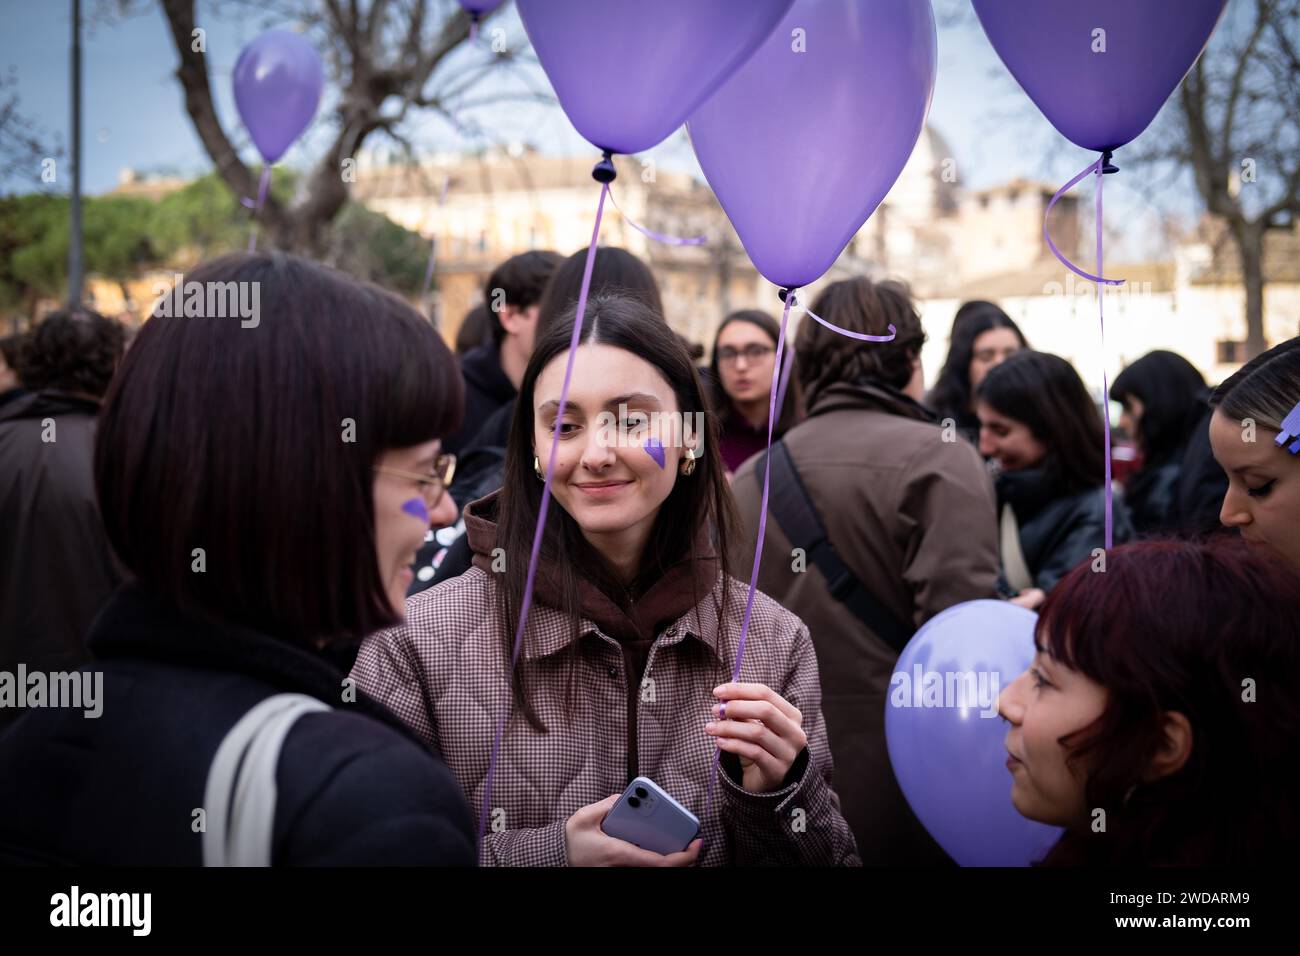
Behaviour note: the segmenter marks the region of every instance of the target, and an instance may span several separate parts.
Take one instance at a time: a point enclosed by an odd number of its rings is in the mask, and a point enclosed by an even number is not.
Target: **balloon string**
[[[624,220],[636,230],[651,239],[664,244],[676,246],[696,246],[706,244],[707,236],[702,235],[688,238],[678,237],[654,231],[640,225],[618,206],[611,191],[609,198],[611,203],[620,214]]]
[[[1104,299],[1102,289],[1098,285],[1097,294],[1101,355],[1101,368],[1103,381],[1102,400],[1104,419],[1104,489],[1105,501],[1104,542],[1107,552],[1113,547],[1113,501],[1111,447],[1111,419],[1105,358]],[[1095,166],[1096,170],[1096,265],[1098,277],[1103,275],[1103,201],[1104,161],[1100,158]],[[1117,284],[1124,280],[1101,280]]]
[[[271,173],[271,166],[268,162],[263,167],[260,179],[257,197],[255,202],[247,197],[241,198],[241,204],[253,210],[254,216],[247,249],[250,254],[256,251],[258,235],[258,222],[257,217],[264,205],[270,183]]]
[[[559,442],[552,440],[542,492],[540,509],[532,545],[519,619],[513,646],[510,670],[507,675],[506,700],[502,707],[495,732],[478,824],[477,845],[482,853],[484,836],[496,766],[502,741],[506,717],[509,707],[509,688],[520,653],[528,617],[531,607],[543,533],[546,523],[551,495],[551,477],[555,469]],[[589,292],[604,206],[609,191],[607,182],[602,187],[591,240],[588,250],[575,314],[557,415],[557,423],[562,417],[565,410]]]
[[[1125,279],[1111,279],[1101,277],[1101,267],[1099,263],[1097,275],[1089,274],[1078,267],[1062,254],[1052,239],[1048,226],[1051,210],[1062,196],[1087,176],[1095,172],[1100,176],[1104,168],[1106,158],[1102,157],[1084,169],[1056,192],[1045,209],[1043,228],[1043,235],[1050,250],[1059,261],[1074,273],[1090,281],[1116,285],[1122,284]],[[1098,179],[1098,207],[1100,210],[1100,179]],[[1100,250],[1100,219],[1098,225],[1098,250]]]
[[[784,400],[794,364],[794,349],[793,346],[786,351],[784,366],[781,376],[775,404],[775,409],[780,410],[784,409]]]
[[[896,328],[892,323],[888,324],[889,334],[885,335],[875,335],[850,331],[825,320],[797,302],[795,307],[825,327],[841,335],[863,341],[880,343],[893,341],[896,336]],[[793,290],[787,294],[787,301],[795,296]]]
[[[429,256],[423,280],[419,298],[422,304],[428,294],[435,268],[437,249],[437,238],[436,236],[431,239]]]
[[[423,302],[428,292],[435,269],[437,249],[437,239],[436,235],[431,238],[429,259],[426,268],[420,295],[420,301]],[[444,206],[450,180],[449,176],[444,178],[438,202],[439,209]]]
[[[733,683],[739,681],[751,617],[767,523],[770,471],[770,454],[776,410],[778,403],[778,392],[783,394],[793,362],[788,360],[783,368],[783,358],[792,358],[792,352],[788,357],[785,351],[786,333],[793,295],[787,294],[781,322],[770,390],[766,451],[764,455],[763,486],[757,539],[735,662],[731,677]],[[715,784],[720,767],[721,749],[715,749],[713,770],[710,774],[702,820],[707,819],[712,802]],[[781,384],[778,389],[778,370]],[[705,849],[702,845],[701,857]]]

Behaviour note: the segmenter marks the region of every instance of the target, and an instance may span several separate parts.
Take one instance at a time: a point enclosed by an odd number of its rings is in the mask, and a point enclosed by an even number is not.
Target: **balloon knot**
[[[612,182],[616,179],[617,173],[612,160],[612,152],[606,149],[603,153],[603,159],[595,165],[592,171],[592,176],[596,181],[606,185]]]
[[[785,287],[778,290],[778,297],[783,304],[787,301],[787,296],[795,292],[797,287]]]
[[[1103,152],[1102,159],[1102,172],[1105,174],[1111,174],[1119,172],[1119,167],[1115,166],[1111,161],[1113,155],[1113,151],[1108,149]]]

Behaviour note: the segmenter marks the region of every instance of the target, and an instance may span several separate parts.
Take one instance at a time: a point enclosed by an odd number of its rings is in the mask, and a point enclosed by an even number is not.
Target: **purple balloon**
[[[318,54],[308,41],[298,34],[278,29],[265,32],[248,43],[241,52],[234,68],[233,85],[237,109],[257,149],[268,164],[276,162],[306,128],[316,113],[323,85],[323,68]]]
[[[760,48],[689,118],[688,129],[699,163],[756,268],[778,287],[802,287],[821,277],[887,194],[905,165],[924,126],[936,75],[936,33],[930,0],[799,0]]]
[[[1147,127],[1205,47],[1228,0],[1000,0],[973,0],[974,8],[993,47],[1022,88],[1056,129],[1077,145],[1095,151],[1114,150],[1136,138]]]
[[[794,0],[657,0],[652,4],[642,0],[518,0],[517,7],[529,38],[567,116],[581,135],[602,150],[629,155],[649,148],[667,138],[715,88],[752,54],[790,7]]]
[[[491,11],[501,4],[504,0],[458,0],[460,6],[468,12],[481,16]]]
[[[1064,831],[1021,817],[1010,800],[1011,776],[1005,765],[1007,724],[996,715],[998,693],[1027,669],[1034,656],[1033,632],[1037,615],[1006,601],[978,600],[957,605],[932,618],[912,638],[897,661],[886,702],[885,731],[888,750],[895,776],[914,813],[953,860],[964,866],[1024,866],[1044,856]]]

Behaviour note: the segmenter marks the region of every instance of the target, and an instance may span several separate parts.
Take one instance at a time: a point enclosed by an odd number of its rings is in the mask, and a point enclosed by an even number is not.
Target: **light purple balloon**
[[[717,86],[748,58],[790,8],[792,0],[614,0],[517,0],[518,10],[530,40],[566,114],[580,134],[599,149],[628,155],[650,148],[668,137]]]
[[[1024,866],[1044,856],[1063,831],[1022,817],[1010,800],[1012,778],[1005,764],[1007,754],[1004,741],[1009,725],[996,715],[996,692],[1005,688],[1028,667],[1034,656],[1033,633],[1037,615],[1006,601],[979,600],[956,605],[933,618],[915,634],[898,659],[886,700],[885,735],[893,772],[915,815],[954,861],[964,866]],[[942,706],[928,706],[923,692],[917,697],[918,666],[923,689],[930,673],[939,673],[943,687]],[[970,694],[967,675],[975,675],[974,700]]]
[[[1147,127],[1206,46],[1228,0],[973,0],[973,5],[988,38],[1010,72],[1049,121],[1070,141],[1089,150],[1111,151],[1133,140]]]
[[[265,32],[248,43],[240,53],[233,72],[234,97],[238,111],[257,149],[268,164],[276,162],[309,125],[318,107],[324,80],[322,64],[316,51],[302,35],[285,30],[276,29]]]
[[[821,277],[887,194],[905,165],[924,126],[935,81],[937,33],[929,0],[799,0],[759,49],[689,118],[688,129],[699,163],[756,268],[778,287],[802,287]]]

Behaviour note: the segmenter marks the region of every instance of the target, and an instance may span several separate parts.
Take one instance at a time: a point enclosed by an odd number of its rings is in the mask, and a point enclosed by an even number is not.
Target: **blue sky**
[[[89,27],[83,32],[84,190],[93,195],[113,188],[123,167],[197,174],[211,166],[184,111],[181,90],[173,74],[178,59],[158,3],[146,3],[139,15]],[[939,71],[929,122],[951,144],[962,185],[978,188],[1019,176],[1063,183],[1093,158],[1059,137],[1006,72],[971,15],[954,24],[949,16],[940,16]],[[0,71],[16,75],[21,111],[66,147],[69,103],[69,0],[0,0]],[[199,22],[207,31],[209,63],[220,115],[229,134],[244,142],[230,95],[230,72],[241,47],[265,26],[248,13],[215,20],[201,1]],[[478,113],[481,124],[500,130],[504,139],[527,139],[547,152],[590,152],[558,108],[512,105]],[[1114,177],[1107,181],[1108,216],[1138,215],[1152,201],[1141,196],[1141,184]],[[450,149],[472,145],[445,126],[426,119],[410,127],[413,138],[423,147]],[[673,140],[649,154],[665,168],[697,169],[681,133]],[[282,160],[291,166],[305,163],[328,130],[315,129]],[[0,193],[31,190],[33,181],[19,170],[0,169]],[[1193,206],[1185,188],[1158,201],[1190,214]],[[523,36],[517,15],[511,6],[499,18],[510,37]],[[477,51],[464,50],[447,67],[461,70],[473,64]],[[963,8],[963,0],[936,0],[941,14]],[[96,0],[83,0],[83,8],[94,9]],[[539,71],[535,82],[546,86]]]

